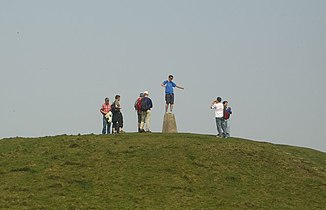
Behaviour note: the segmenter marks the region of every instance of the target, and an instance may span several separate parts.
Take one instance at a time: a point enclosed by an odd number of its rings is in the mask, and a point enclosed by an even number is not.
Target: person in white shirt
[[[211,109],[214,109],[215,111],[215,115],[217,130],[218,132],[217,137],[221,138],[222,137],[223,137],[222,127],[223,115],[223,111],[224,107],[222,103],[220,102],[222,101],[221,97],[217,97],[217,99],[212,102]]]

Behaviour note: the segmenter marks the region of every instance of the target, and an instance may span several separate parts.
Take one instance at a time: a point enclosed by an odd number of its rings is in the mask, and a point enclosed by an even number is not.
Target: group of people
[[[103,125],[102,134],[111,134],[111,123],[112,125],[112,133],[115,134],[119,133],[123,133],[123,116],[121,110],[120,95],[116,95],[115,100],[111,105],[109,99],[110,98],[105,98],[105,101],[100,110],[103,116]],[[212,102],[211,107],[215,112],[215,116],[217,131],[218,132],[217,137],[222,138],[226,138],[230,137],[230,128],[229,119],[232,112],[231,107],[228,107],[228,101],[222,101],[221,97],[217,97],[217,99]],[[146,132],[150,133],[151,110],[153,107],[153,103],[149,96],[149,92],[147,91],[142,92],[144,93],[140,93],[134,104],[134,107],[137,113],[138,119],[138,132],[142,133]],[[161,86],[165,88],[165,102],[166,100],[165,111],[167,113],[169,109],[171,113],[174,105],[174,88],[185,89],[173,82],[173,75],[169,75],[167,80],[162,82]]]
[[[229,120],[230,116],[232,113],[231,107],[228,107],[228,101],[222,101],[221,97],[217,97],[217,99],[212,102],[211,109],[214,109],[215,111],[215,117],[218,135],[217,133],[217,137],[222,138],[222,137],[226,138],[230,137],[230,127]]]
[[[102,134],[111,134],[111,123],[112,125],[112,132],[113,134],[125,132],[123,130],[123,116],[121,110],[120,95],[116,95],[114,103],[110,104],[109,98],[105,98],[105,102],[102,105],[100,111],[103,116],[103,125]],[[141,93],[135,102],[134,107],[137,113],[138,117],[138,132],[142,133],[145,132],[151,132],[150,127],[151,114],[151,110],[153,107],[153,103],[149,96],[149,91],[145,91]],[[165,110],[167,113],[169,108],[172,113],[174,102],[174,88],[185,89],[173,82],[173,75],[169,75],[167,80],[164,80],[161,85],[161,86],[165,88],[165,99],[166,103]]]
[[[120,95],[116,95],[115,97],[115,101],[111,104],[110,103],[109,98],[105,98],[105,101],[100,110],[103,116],[103,125],[102,134],[110,134],[111,132],[111,123],[112,125],[112,133],[114,134],[119,133],[123,133],[123,116],[121,110],[121,106],[120,99],[121,99]]]

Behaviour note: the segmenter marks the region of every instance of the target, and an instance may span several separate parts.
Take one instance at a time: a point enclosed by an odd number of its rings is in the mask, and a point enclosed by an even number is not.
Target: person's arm
[[[183,90],[184,88],[180,86],[176,85],[176,87]]]
[[[121,109],[121,106],[120,101],[116,101],[115,104],[115,108],[119,110]]]
[[[160,85],[163,87],[165,87],[167,82],[168,81],[162,81],[164,82]]]
[[[103,115],[107,115],[106,114],[104,111],[103,105],[100,110],[100,111]]]
[[[216,100],[212,100],[214,101],[212,102],[210,108],[212,109],[216,109],[215,103],[216,105]]]
[[[172,86],[180,89],[185,89],[182,87],[177,85],[176,83],[172,82]]]
[[[151,110],[153,108],[153,104],[151,99],[149,99],[150,104],[151,105],[149,106]]]
[[[137,98],[134,104],[134,107],[137,112],[137,108],[138,100]]]

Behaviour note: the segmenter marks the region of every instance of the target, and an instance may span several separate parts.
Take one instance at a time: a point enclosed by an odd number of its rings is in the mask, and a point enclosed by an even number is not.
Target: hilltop
[[[234,138],[224,139],[218,139],[214,136],[191,134],[153,134],[96,135],[60,136],[37,138],[16,138],[0,140],[0,209],[138,209],[323,209],[326,205],[326,154],[310,149],[266,143]]]

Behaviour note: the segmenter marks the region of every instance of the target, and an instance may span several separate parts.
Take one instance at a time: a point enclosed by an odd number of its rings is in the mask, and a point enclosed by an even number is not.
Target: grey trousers
[[[222,122],[222,128],[224,136],[225,137],[230,137],[230,129],[229,120],[227,120],[223,119]]]

